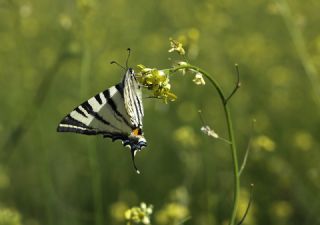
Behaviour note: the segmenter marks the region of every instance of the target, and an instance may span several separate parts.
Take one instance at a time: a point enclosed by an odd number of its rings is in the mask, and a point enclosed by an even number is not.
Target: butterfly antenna
[[[115,64],[122,68],[124,70],[126,70],[126,68],[125,68],[117,62],[115,61],[111,61],[110,64]]]
[[[131,49],[129,48],[127,48],[128,54],[126,61],[126,69],[130,68],[128,66],[128,62],[130,57]]]
[[[137,150],[131,150],[131,153],[133,165],[135,170],[136,170],[137,174],[140,174],[140,172],[137,167],[135,163],[135,154]]]

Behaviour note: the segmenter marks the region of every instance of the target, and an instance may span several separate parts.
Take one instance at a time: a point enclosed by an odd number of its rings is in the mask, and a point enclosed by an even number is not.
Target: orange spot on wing
[[[139,134],[139,130],[141,129],[137,128],[133,130],[132,133],[133,135],[137,136]]]

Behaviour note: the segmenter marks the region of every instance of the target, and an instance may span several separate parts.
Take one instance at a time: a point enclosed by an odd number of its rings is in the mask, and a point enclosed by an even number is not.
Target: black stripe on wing
[[[112,98],[111,94],[109,89],[106,90],[102,92],[102,93],[106,99],[109,106],[111,107],[115,114],[115,117],[117,120],[119,116],[125,124],[132,129],[136,128],[130,123],[129,122],[122,113],[118,111],[117,105]],[[119,84],[115,86],[117,90],[121,93],[121,97],[123,95],[121,89],[120,90],[116,87],[121,85]]]
[[[115,87],[120,94],[121,94],[122,98],[124,98],[124,93],[123,95],[124,89],[123,90],[124,81],[123,79],[122,83],[120,83],[116,85],[115,86]]]
[[[91,128],[79,121],[75,119],[70,115],[68,115],[60,122],[59,126],[63,124],[66,125],[70,125],[84,128],[91,129]],[[59,130],[59,127],[58,128]]]
[[[57,129],[58,132],[71,132],[83,134],[88,135],[96,135],[100,134],[104,136],[102,137],[107,137],[112,139],[112,141],[118,140],[119,139],[123,141],[127,140],[128,138],[128,134],[121,133],[115,132],[109,132],[101,130],[96,129],[86,125],[75,119],[72,116],[68,115],[61,121]]]
[[[82,116],[87,118],[87,115],[78,107],[74,109],[75,111],[82,115]]]
[[[61,121],[57,128],[57,131],[60,132],[72,132],[84,134],[89,135],[94,135],[99,133],[99,131],[95,130],[92,128],[86,125],[75,119],[69,115],[68,115]]]
[[[102,104],[102,100],[100,96],[100,93],[98,93],[98,94],[94,96],[97,101],[101,106]]]
[[[119,133],[105,132],[104,134],[103,132],[103,137],[106,138],[111,138],[112,140],[113,141],[120,140],[124,142],[124,141],[128,140],[128,135],[123,134]]]
[[[94,111],[92,107],[88,101],[85,102],[81,104],[81,105],[86,112],[91,115],[96,119],[104,124],[105,124],[114,128],[115,129],[120,129],[116,127],[109,122],[104,118],[98,114],[98,113]]]

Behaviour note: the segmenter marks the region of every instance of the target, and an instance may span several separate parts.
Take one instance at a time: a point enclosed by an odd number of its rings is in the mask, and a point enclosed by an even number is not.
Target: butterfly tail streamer
[[[131,156],[134,168],[135,169],[137,174],[140,174],[140,172],[136,165],[135,160],[135,155],[137,150],[135,149],[131,149]]]

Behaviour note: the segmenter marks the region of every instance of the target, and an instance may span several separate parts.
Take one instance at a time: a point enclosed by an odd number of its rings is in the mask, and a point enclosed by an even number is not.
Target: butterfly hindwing
[[[142,128],[142,119],[144,115],[142,100],[141,86],[138,83],[135,76],[134,75],[133,71],[129,69],[125,76],[124,83],[124,101],[126,109],[131,119],[132,124],[137,127]]]

